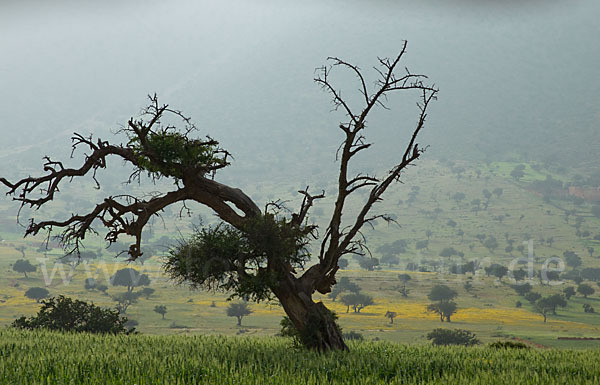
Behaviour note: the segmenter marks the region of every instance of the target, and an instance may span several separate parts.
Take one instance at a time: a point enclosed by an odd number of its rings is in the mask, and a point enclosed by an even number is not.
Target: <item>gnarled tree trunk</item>
[[[349,350],[344,342],[341,332],[331,311],[321,302],[314,302],[310,294],[300,288],[298,282],[292,278],[284,282],[280,282],[280,286],[273,291],[279,300],[290,320],[298,331],[302,343],[308,348],[321,351],[336,350]]]

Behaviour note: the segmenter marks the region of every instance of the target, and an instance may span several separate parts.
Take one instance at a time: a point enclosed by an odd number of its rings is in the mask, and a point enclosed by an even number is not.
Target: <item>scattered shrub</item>
[[[29,318],[22,317],[14,321],[12,325],[14,327],[24,329],[44,329],[64,331],[117,334],[124,333],[128,334],[134,332],[134,329],[127,329],[125,325],[127,318],[121,317],[116,310],[102,308],[92,304],[62,296],[61,296],[42,301],[42,306],[37,315]]]
[[[452,330],[448,329],[438,328],[427,334],[427,339],[432,341],[433,345],[457,345],[470,346],[475,345],[480,343],[475,334],[469,331],[462,329],[456,329]]]
[[[507,341],[496,341],[487,345],[489,348],[500,349],[530,349],[530,346],[527,345],[521,342]]]

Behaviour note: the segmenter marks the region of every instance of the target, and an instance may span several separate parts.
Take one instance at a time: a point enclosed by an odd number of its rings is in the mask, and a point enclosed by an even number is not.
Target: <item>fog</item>
[[[250,1],[96,2],[63,1],[57,2],[25,1],[2,3],[0,15],[0,108],[1,124],[0,160],[29,155],[39,160],[41,153],[55,153],[66,144],[71,132],[92,132],[105,138],[146,104],[146,95],[157,92],[162,101],[189,114],[202,131],[222,141],[241,165],[259,161],[258,167],[269,167],[271,160],[298,148],[298,156],[316,144],[323,145],[313,157],[335,148],[340,138],[335,128],[342,115],[331,113],[329,99],[312,81],[315,68],[325,64],[328,56],[338,56],[369,70],[379,57],[396,55],[404,39],[410,43],[405,63],[412,71],[427,74],[440,90],[439,101],[431,108],[429,121],[422,140],[431,145],[430,156],[460,159],[506,158],[551,160],[576,165],[592,161],[599,148],[597,134],[600,77],[595,73],[600,57],[598,14],[600,7],[596,1],[547,2],[485,1],[357,1],[335,2]],[[368,136],[376,143],[398,128],[409,130],[416,118],[410,97],[391,104],[391,111],[380,111]],[[351,77],[340,77],[337,86],[349,95],[358,88]],[[393,151],[396,143],[380,144],[383,153]]]

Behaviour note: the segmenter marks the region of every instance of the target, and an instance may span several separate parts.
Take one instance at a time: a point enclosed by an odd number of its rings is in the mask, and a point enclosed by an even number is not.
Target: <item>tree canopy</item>
[[[149,104],[138,118],[131,118],[119,132],[127,141],[119,145],[74,133],[72,147],[74,155],[82,149],[86,151],[82,165],[77,168],[66,167],[63,163],[46,157],[43,167],[45,174],[39,177],[29,177],[13,182],[0,178],[10,194],[22,205],[37,209],[52,201],[64,183],[89,174],[98,188],[97,172],[107,168],[109,158],[117,158],[132,169],[128,182],[141,182],[143,174],[153,180],[166,179],[174,183],[171,191],[140,197],[127,194],[106,197],[88,213],[79,213],[62,220],[31,220],[24,234],[35,235],[45,232],[55,235],[68,254],[79,254],[87,235],[97,233],[94,224],[100,224],[106,229],[105,238],[110,245],[125,237],[132,237],[133,241],[125,251],[132,261],[142,257],[142,234],[147,223],[171,205],[191,200],[212,209],[222,223],[200,229],[172,249],[167,258],[166,271],[178,282],[213,290],[224,290],[244,299],[260,300],[277,298],[294,326],[303,334],[310,332],[312,338],[302,339],[308,347],[319,350],[346,349],[339,327],[324,304],[313,300],[314,293],[328,294],[335,283],[340,258],[349,254],[364,256],[368,252],[360,229],[379,220],[394,222],[394,217],[373,211],[391,185],[401,180],[407,167],[417,161],[425,150],[416,141],[425,124],[429,105],[437,96],[437,88],[425,83],[428,77],[411,71],[401,65],[408,45],[404,42],[398,55],[391,58],[379,58],[374,70],[375,82],[369,80],[358,66],[338,58],[329,58],[329,64],[318,69],[314,81],[331,96],[334,108],[344,115],[338,126],[343,139],[336,156],[339,166],[333,208],[326,228],[318,235],[316,226],[308,222],[308,214],[315,200],[325,199],[325,192],[313,194],[308,186],[298,190],[302,201],[295,212],[280,201],[267,202],[263,209],[240,189],[217,181],[218,172],[231,164],[231,154],[210,136],[199,137],[197,128],[188,116],[166,104],[161,104],[156,95],[150,96]],[[373,111],[380,107],[387,109],[393,93],[415,91],[418,97],[416,122],[392,166],[377,174],[356,172],[358,155],[368,154],[372,144],[366,138],[367,127]],[[355,76],[359,87],[358,99],[346,99],[333,83],[331,73],[342,69]],[[367,192],[354,215],[347,215],[348,204],[358,190]],[[311,266],[305,266],[309,261],[308,244],[317,239],[319,243]],[[297,268],[304,268],[302,274],[296,274]],[[130,293],[134,286],[126,284]]]

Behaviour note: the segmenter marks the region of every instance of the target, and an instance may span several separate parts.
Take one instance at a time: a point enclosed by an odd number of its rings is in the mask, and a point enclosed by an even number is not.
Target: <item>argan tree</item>
[[[17,260],[12,266],[12,269],[16,272],[23,273],[25,278],[28,278],[27,273],[30,272],[35,272],[36,270],[36,266],[32,265],[29,261],[30,260],[23,259],[19,259],[21,260]]]
[[[156,305],[153,310],[155,312],[161,315],[163,320],[165,319],[165,315],[167,312],[167,307],[164,305]]]
[[[172,278],[195,287],[228,291],[235,297],[257,301],[277,298],[294,326],[306,337],[302,341],[307,347],[320,350],[347,349],[337,324],[324,304],[313,300],[314,292],[327,294],[335,283],[339,258],[349,254],[364,255],[364,239],[361,235],[361,228],[378,219],[389,221],[393,218],[373,211],[389,187],[400,180],[406,168],[422,155],[424,147],[417,145],[417,138],[424,125],[429,104],[436,99],[437,89],[425,83],[426,76],[401,70],[400,63],[406,52],[405,42],[400,53],[392,59],[380,58],[375,70],[376,81],[370,83],[359,67],[338,58],[329,58],[329,64],[318,69],[315,82],[331,95],[334,108],[345,116],[338,126],[343,138],[337,153],[339,169],[332,213],[326,228],[318,236],[316,227],[307,220],[314,200],[325,198],[325,193],[311,194],[308,187],[299,191],[303,199],[297,210],[289,213],[277,202],[266,203],[263,209],[239,188],[217,182],[218,171],[230,165],[230,154],[210,137],[202,139],[193,135],[197,130],[188,117],[164,104],[154,95],[140,117],[130,119],[119,132],[128,138],[122,145],[77,134],[73,136],[73,150],[87,149],[82,166],[68,169],[61,162],[45,157],[44,176],[25,178],[15,182],[0,178],[10,194],[23,205],[38,208],[53,200],[64,183],[85,175],[93,176],[106,167],[108,158],[116,158],[133,169],[128,182],[140,181],[142,175],[173,181],[173,190],[147,198],[128,195],[108,196],[89,212],[60,220],[30,221],[25,235],[36,235],[42,232],[63,229],[58,236],[66,252],[77,253],[85,237],[95,231],[92,224],[100,224],[108,230],[104,238],[112,245],[123,235],[135,238],[127,251],[130,260],[137,260],[142,252],[142,231],[150,219],[172,204],[193,201],[212,209],[221,220],[220,224],[203,228],[171,250],[164,268]],[[372,144],[366,140],[367,122],[377,107],[388,109],[389,95],[405,90],[419,93],[418,117],[404,148],[397,148],[399,157],[393,166],[377,175],[350,172],[357,169],[356,156],[367,154]],[[359,97],[350,101],[334,86],[330,74],[337,69],[345,70],[355,75],[359,86]],[[355,197],[361,204],[353,216],[347,214],[349,200],[363,190],[368,193]],[[309,242],[320,241],[315,258],[311,258],[308,251]],[[296,272],[298,268],[306,268],[301,274]]]
[[[248,304],[244,302],[245,303],[233,303],[228,306],[226,310],[227,316],[232,317],[237,317],[237,326],[241,326],[241,324],[243,317],[250,315],[253,311],[249,308]]]
[[[26,291],[24,295],[28,298],[33,299],[38,303],[43,299],[48,298],[50,295],[49,291],[45,288],[37,287],[32,287]]]

